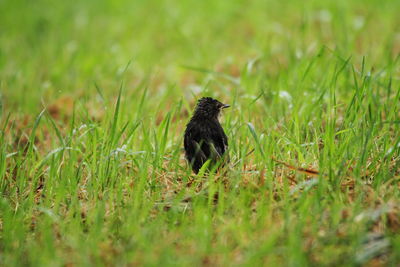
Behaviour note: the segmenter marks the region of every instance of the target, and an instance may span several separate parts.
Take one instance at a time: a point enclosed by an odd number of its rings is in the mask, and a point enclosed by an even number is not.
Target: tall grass
[[[7,266],[34,265],[268,265],[308,266],[314,265],[357,266],[371,264],[397,265],[400,260],[400,162],[400,56],[399,1],[254,1],[190,1],[178,4],[172,1],[88,1],[58,3],[44,0],[33,1],[0,1],[0,88],[1,92],[0,173],[0,263]],[[183,157],[182,142],[184,128],[191,115],[197,98],[208,95],[232,105],[222,116],[221,121],[229,139],[230,165],[225,171],[203,175],[193,175]],[[286,166],[318,170],[319,175],[313,177]]]

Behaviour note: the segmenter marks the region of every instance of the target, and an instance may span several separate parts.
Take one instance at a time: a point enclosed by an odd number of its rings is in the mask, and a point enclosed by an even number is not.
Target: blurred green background
[[[156,0],[144,1],[80,1],[68,2],[39,0],[35,1],[11,1],[1,0],[0,5],[0,59],[1,91],[9,108],[25,111],[40,110],[40,98],[51,99],[70,92],[79,92],[84,95],[92,95],[95,82],[101,85],[109,95],[114,95],[121,80],[121,75],[127,64],[132,62],[126,78],[129,90],[142,80],[151,76],[155,83],[151,91],[161,93],[174,85],[177,96],[190,94],[190,85],[205,85],[205,78],[184,67],[189,66],[224,72],[237,77],[251,60],[259,60],[265,77],[273,81],[283,76],[291,76],[303,62],[307,62],[325,46],[336,55],[345,59],[351,56],[354,63],[360,65],[364,55],[369,64],[379,67],[388,65],[398,56],[400,44],[400,23],[398,15],[400,1],[354,0],[322,1],[318,0],[306,1],[179,1]]]

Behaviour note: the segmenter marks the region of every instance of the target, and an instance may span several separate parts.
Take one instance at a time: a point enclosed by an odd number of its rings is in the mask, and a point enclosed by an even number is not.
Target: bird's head
[[[194,116],[199,117],[211,119],[217,119],[222,109],[224,109],[230,107],[230,105],[224,104],[215,99],[214,99],[210,97],[204,97],[199,100],[195,110],[195,112]]]

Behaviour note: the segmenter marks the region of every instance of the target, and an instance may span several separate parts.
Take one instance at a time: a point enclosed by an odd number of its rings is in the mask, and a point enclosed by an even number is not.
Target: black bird
[[[210,97],[203,97],[198,102],[193,115],[186,128],[184,136],[184,146],[186,158],[194,171],[197,174],[204,163],[209,159],[211,159],[211,166],[218,162],[224,155],[228,147],[228,139],[218,119],[220,113],[222,109],[230,107],[230,106],[222,103]]]

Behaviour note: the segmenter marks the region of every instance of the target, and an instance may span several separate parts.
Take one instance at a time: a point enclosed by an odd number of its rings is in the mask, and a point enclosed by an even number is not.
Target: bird
[[[218,162],[222,162],[226,155],[228,147],[228,139],[219,121],[219,117],[223,109],[230,107],[228,104],[224,104],[217,100],[210,97],[204,97],[199,99],[193,115],[187,125],[184,134],[184,147],[186,159],[196,175],[207,160],[210,160],[210,167],[215,166]]]

